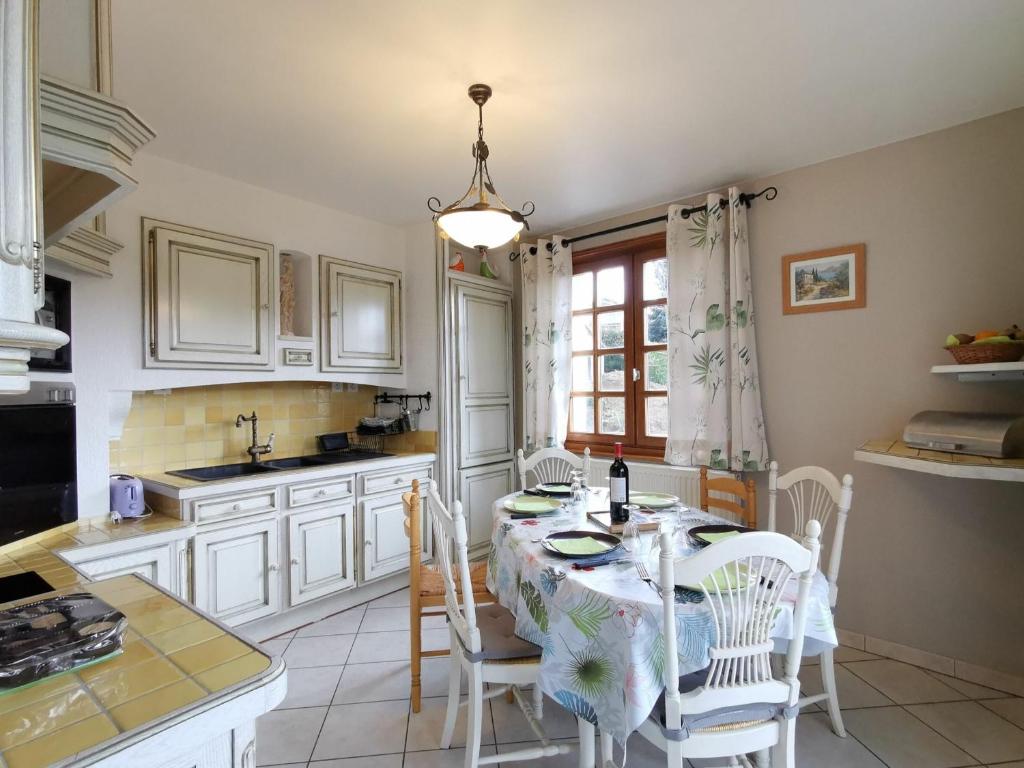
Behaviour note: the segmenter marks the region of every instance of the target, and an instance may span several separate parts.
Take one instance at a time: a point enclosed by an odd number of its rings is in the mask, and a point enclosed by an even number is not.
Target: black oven
[[[77,520],[76,455],[75,440],[75,407],[72,402],[0,405],[0,545],[70,522]]]

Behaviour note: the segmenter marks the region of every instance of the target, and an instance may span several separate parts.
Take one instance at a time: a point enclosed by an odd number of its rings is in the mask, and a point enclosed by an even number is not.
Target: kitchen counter
[[[253,766],[253,724],[256,717],[273,708],[285,695],[286,677],[282,660],[271,658],[177,598],[138,576],[128,575],[93,583],[73,583],[57,593],[90,592],[126,614],[129,626],[121,655],[0,696],[0,763],[7,768],[41,768],[48,766],[156,767],[161,765],[196,764],[215,766]],[[25,549],[39,548],[36,558],[52,557],[37,541],[18,545]],[[10,562],[39,568],[38,563],[4,552]],[[59,535],[75,542],[74,531],[61,529]],[[0,605],[2,609],[38,598]],[[168,525],[162,519],[150,525]]]
[[[291,482],[297,480],[313,480],[347,474],[353,474],[402,467],[415,463],[431,463],[437,458],[435,453],[420,452],[396,454],[379,458],[309,467],[298,467],[236,477],[203,481],[189,479],[166,473],[140,475],[146,489],[177,499],[186,499],[215,492],[220,493]]]
[[[155,514],[147,518],[114,524],[107,518],[88,518],[51,529],[0,547],[0,577],[28,571],[35,571],[55,588],[89,583],[91,579],[73,568],[71,564],[58,554],[65,551],[121,542],[137,537],[176,533],[187,536],[194,530],[195,525],[177,518],[160,514]]]

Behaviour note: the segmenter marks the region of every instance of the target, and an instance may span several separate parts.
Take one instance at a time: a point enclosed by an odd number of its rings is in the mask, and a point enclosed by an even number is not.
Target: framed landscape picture
[[[794,314],[866,307],[866,283],[865,244],[861,243],[816,251],[790,255],[783,257],[783,314]]]

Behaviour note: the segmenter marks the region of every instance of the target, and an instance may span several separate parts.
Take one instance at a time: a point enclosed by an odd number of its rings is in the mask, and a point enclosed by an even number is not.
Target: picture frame
[[[44,300],[43,307],[36,311],[36,322],[41,325],[59,330],[71,337],[71,283],[67,280],[50,275],[45,275],[44,286]],[[72,372],[71,342],[55,350],[32,349],[28,365],[30,370],[58,372]]]
[[[860,243],[784,256],[782,261],[783,315],[861,308],[866,307],[866,247],[864,243]]]

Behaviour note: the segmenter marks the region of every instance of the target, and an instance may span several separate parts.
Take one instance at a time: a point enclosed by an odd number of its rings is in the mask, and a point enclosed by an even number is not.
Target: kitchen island
[[[0,764],[8,768],[43,768],[47,766],[98,766],[105,768],[255,768],[254,726],[256,718],[274,708],[287,693],[284,663],[269,656],[165,590],[136,575],[125,575],[98,582],[65,586],[56,593],[88,592],[102,599],[128,617],[128,627],[121,655],[0,696]],[[1,605],[0,609],[35,600],[40,596]]]

